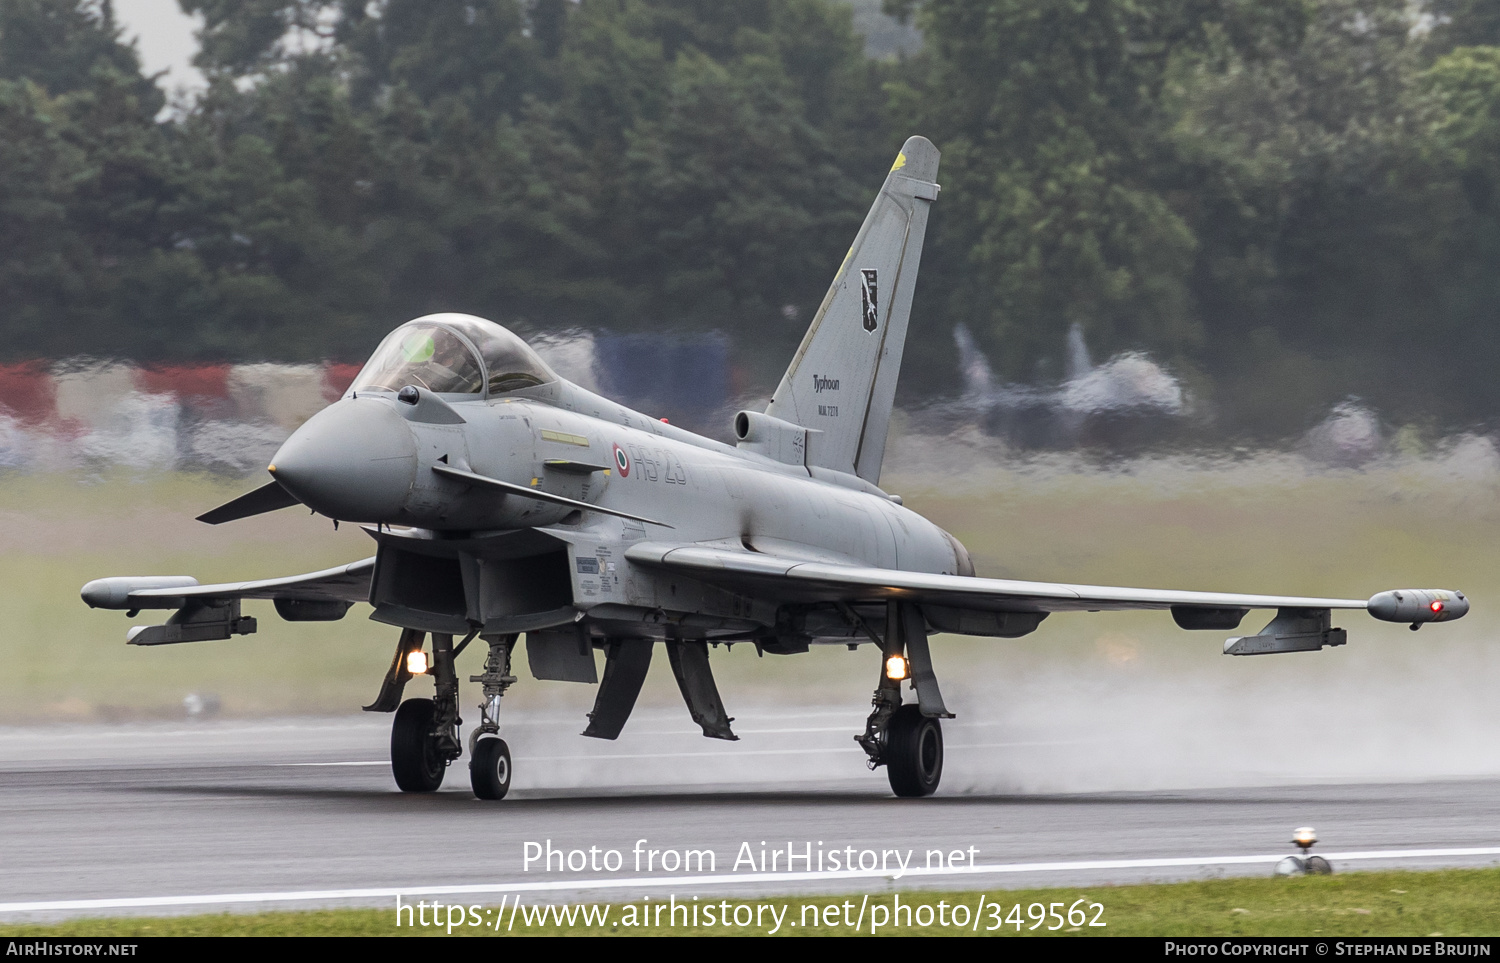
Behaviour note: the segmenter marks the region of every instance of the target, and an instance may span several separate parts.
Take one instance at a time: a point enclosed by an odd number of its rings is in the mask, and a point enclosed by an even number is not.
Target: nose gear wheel
[[[507,743],[496,735],[479,738],[474,747],[470,762],[471,785],[476,798],[487,800],[499,800],[504,798],[510,786],[512,769],[510,752]]]

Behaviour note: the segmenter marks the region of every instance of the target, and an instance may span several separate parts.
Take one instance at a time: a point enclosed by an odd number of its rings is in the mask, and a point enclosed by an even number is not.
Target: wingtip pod
[[[1462,592],[1432,589],[1403,589],[1378,593],[1369,599],[1367,605],[1369,613],[1375,618],[1385,621],[1415,625],[1432,622],[1452,621],[1463,617],[1469,610],[1469,602]]]
[[[112,577],[93,580],[83,586],[80,593],[82,600],[92,608],[111,609],[127,609],[139,607],[130,598],[134,593],[150,590],[185,588],[199,585],[197,579],[190,576],[145,576],[141,577]]]

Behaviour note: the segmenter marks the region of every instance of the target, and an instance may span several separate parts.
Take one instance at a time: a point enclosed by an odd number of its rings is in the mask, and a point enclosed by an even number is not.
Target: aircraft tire
[[[432,735],[436,707],[432,699],[415,698],[404,701],[398,708],[393,721],[391,737],[391,766],[396,783],[403,792],[434,792],[440,787],[446,770],[446,761],[441,754]]]
[[[512,771],[511,758],[507,743],[499,737],[490,736],[479,739],[474,747],[470,763],[471,784],[475,796],[484,800],[500,800],[504,798],[510,786]]]
[[[918,706],[909,704],[898,709],[888,723],[885,762],[892,791],[899,797],[912,798],[931,795],[938,788],[943,766],[943,743],[939,719],[922,716]]]
[[[1320,856],[1310,856],[1305,861],[1305,872],[1309,875],[1330,875],[1333,871],[1331,864],[1324,858]]]

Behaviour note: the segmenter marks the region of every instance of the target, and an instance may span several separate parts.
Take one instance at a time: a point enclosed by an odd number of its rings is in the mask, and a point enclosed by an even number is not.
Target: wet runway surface
[[[508,731],[518,772],[511,799],[482,803],[470,795],[464,760],[451,767],[443,791],[422,797],[397,793],[386,763],[388,717],[0,730],[0,903],[490,884],[578,883],[585,898],[619,900],[658,890],[589,891],[586,885],[604,878],[672,878],[681,893],[843,892],[894,887],[991,888],[1269,874],[1268,864],[1085,868],[1062,866],[978,877],[925,877],[703,883],[680,863],[685,849],[711,852],[715,877],[786,869],[777,849],[848,861],[864,851],[905,853],[919,867],[932,849],[986,866],[1289,853],[1293,828],[1314,825],[1327,852],[1500,847],[1500,778],[1037,795],[966,790],[962,773],[1004,749],[975,730],[950,735],[948,766],[959,788],[917,801],[892,799],[883,774],[865,772],[847,720],[804,711],[742,730],[743,742],[727,746],[696,737],[676,715],[647,713],[632,721],[633,738],[613,745],[575,738],[576,721],[542,719]],[[619,870],[526,867],[527,843],[546,846],[588,853],[596,865],[616,851]],[[1500,855],[1360,861],[1358,868],[1493,865]],[[6,912],[6,919],[174,911],[171,907]],[[391,899],[345,895],[325,902],[390,906]],[[290,898],[246,908],[310,905]]]

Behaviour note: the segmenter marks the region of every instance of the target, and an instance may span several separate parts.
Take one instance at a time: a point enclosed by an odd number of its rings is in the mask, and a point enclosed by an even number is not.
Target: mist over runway
[[[950,725],[946,734],[953,788],[925,800],[894,800],[881,773],[867,773],[850,737],[858,709],[844,715],[820,710],[746,713],[737,746],[704,741],[677,712],[645,710],[615,745],[576,739],[577,720],[554,716],[515,721],[508,732],[519,769],[511,798],[496,804],[473,799],[462,762],[451,768],[443,790],[427,797],[397,793],[388,769],[386,717],[0,729],[0,848],[7,871],[0,879],[0,903],[354,889],[598,881],[604,878],[675,877],[677,895],[876,891],[894,888],[996,889],[1055,884],[1086,885],[1270,872],[1266,864],[1041,869],[978,877],[942,876],[697,886],[681,872],[639,871],[632,863],[635,849],[713,851],[718,875],[730,874],[746,843],[752,851],[905,851],[920,865],[927,850],[973,850],[984,866],[1287,853],[1293,827],[1314,824],[1326,851],[1479,848],[1500,846],[1500,778],[1334,783],[1292,779],[1280,785],[1074,793],[1005,791],[981,787],[1006,756],[1042,750],[1041,740],[999,738],[993,724]],[[560,850],[618,850],[624,861],[618,872],[550,872],[522,865],[526,844],[549,842]],[[1500,860],[1492,855],[1359,862],[1357,869],[1489,864]],[[592,891],[580,886],[535,897],[626,900],[667,891],[647,888]],[[7,919],[213,910],[208,906],[7,914]],[[310,902],[262,900],[242,909],[307,908]],[[393,905],[391,898],[345,898],[312,903]],[[456,901],[498,903],[495,893],[452,897]]]

